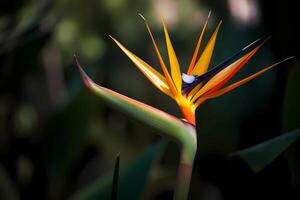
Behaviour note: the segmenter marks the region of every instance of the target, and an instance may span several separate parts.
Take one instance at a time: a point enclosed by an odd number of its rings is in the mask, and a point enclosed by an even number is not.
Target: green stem
[[[197,148],[196,131],[194,126],[188,125],[186,126],[189,126],[189,136],[193,136],[191,137],[185,137],[188,138],[184,140],[182,144],[181,156],[179,165],[178,170],[177,184],[174,196],[174,200],[186,200],[188,197],[189,190],[193,167],[194,158],[196,154]]]

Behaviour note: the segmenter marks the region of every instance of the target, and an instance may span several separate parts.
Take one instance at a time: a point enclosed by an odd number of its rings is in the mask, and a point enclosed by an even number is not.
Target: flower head
[[[289,58],[265,68],[239,81],[229,85],[226,85],[229,81],[253,56],[265,42],[268,38],[264,40],[258,39],[235,53],[231,56],[219,64],[209,69],[210,62],[212,57],[218,33],[222,22],[220,21],[200,56],[198,56],[203,36],[205,32],[210,14],[209,14],[200,35],[186,74],[181,72],[180,66],[175,52],[166,26],[163,19],[162,21],[169,60],[169,70],[162,57],[150,28],[145,18],[141,15],[145,22],[145,24],[150,36],[158,59],[163,73],[163,75],[147,63],[131,52],[118,41],[114,37],[110,36],[114,41],[148,79],[155,86],[161,91],[176,101],[182,113],[184,120],[193,125],[195,125],[195,114],[196,108],[206,100],[220,96],[246,83],[266,71],[286,60],[291,59]]]
[[[178,173],[177,188],[174,194],[174,199],[187,199],[194,158],[197,150],[197,140],[195,122],[195,111],[198,106],[209,99],[217,97],[230,91],[239,86],[244,84],[289,58],[265,68],[239,81],[232,84],[226,85],[229,81],[253,56],[268,38],[264,40],[257,40],[243,48],[219,64],[209,68],[210,63],[221,22],[217,26],[200,56],[198,55],[204,33],[208,22],[209,16],[200,35],[193,55],[187,71],[182,74],[177,57],[170,39],[168,31],[166,26],[163,21],[163,26],[168,54],[169,60],[169,70],[163,60],[152,33],[144,17],[142,17],[145,21],[146,26],[149,33],[163,73],[162,74],[127,49],[119,42],[115,38],[111,37],[121,49],[133,62],[138,68],[150,81],[153,85],[176,101],[182,113],[184,121],[189,123],[184,123],[179,119],[165,112],[123,95],[109,89],[96,84],[84,71],[79,62],[76,56],[74,56],[75,63],[78,68],[84,84],[87,88],[105,101],[110,105],[143,122],[161,131],[164,135],[180,144],[182,150],[181,151],[180,163]]]

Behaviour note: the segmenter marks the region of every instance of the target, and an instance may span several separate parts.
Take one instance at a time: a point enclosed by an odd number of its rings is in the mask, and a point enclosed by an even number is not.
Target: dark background
[[[223,23],[218,37],[212,65],[216,64],[239,49],[258,38],[273,35],[271,40],[233,80],[237,80],[284,58],[294,55],[294,59],[263,75],[246,85],[219,98],[207,102],[200,106],[197,112],[198,152],[195,163],[191,189],[190,199],[300,199],[300,177],[299,142],[295,143],[283,154],[259,173],[253,173],[248,166],[238,159],[230,158],[230,153],[256,144],[300,126],[299,86],[300,82],[298,13],[297,1],[260,1],[256,0],[226,1],[191,1],[153,0],[149,1],[127,0],[92,0],[88,1],[54,0],[13,0],[0,2],[0,184],[0,199],[66,199],[78,190],[110,171],[113,167],[116,154],[121,152],[121,167],[133,159],[141,152],[160,138],[155,131],[109,107],[96,97],[85,90],[72,61],[73,54],[77,53],[83,66],[90,76],[99,84],[178,116],[179,112],[174,102],[153,87],[113,43],[107,35],[112,34],[128,48],[159,69],[152,45],[143,23],[137,13],[142,13],[149,21],[160,47],[164,50],[163,31],[160,22],[160,14],[165,17],[182,69],[186,69],[194,49],[198,35],[208,12],[212,9],[212,15],[205,39],[207,41],[218,21],[222,19]],[[172,186],[174,182],[179,152],[175,144],[170,143],[163,157],[163,164],[157,165],[153,170],[163,171],[163,181],[157,182],[150,178],[141,199],[172,199]]]

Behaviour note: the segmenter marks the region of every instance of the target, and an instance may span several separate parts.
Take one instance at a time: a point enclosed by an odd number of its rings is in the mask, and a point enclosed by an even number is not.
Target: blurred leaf
[[[86,144],[86,139],[88,131],[87,128],[89,122],[99,107],[97,99],[92,97],[85,92],[80,92],[71,100],[67,107],[64,108],[53,115],[43,129],[47,132],[44,137],[45,159],[47,173],[50,178],[49,188],[53,189],[52,195],[57,199],[61,194],[61,190],[65,185],[67,180],[72,177],[71,171],[73,166],[77,164],[80,160],[82,155],[82,152]]]
[[[298,67],[294,67],[290,72],[288,76],[285,94],[283,112],[283,130],[286,131],[292,130],[298,128],[296,127],[300,127],[300,105],[299,107],[300,97],[299,89],[300,83],[300,68],[298,63]]]
[[[50,29],[52,28],[53,24],[49,23],[49,19],[47,24],[47,18],[49,18],[49,14],[51,9],[52,0],[46,0],[41,2],[35,3],[28,6],[22,7],[22,9],[28,9],[22,12],[26,12],[20,14],[26,15],[21,17],[21,23],[19,24],[10,31],[0,32],[0,55],[15,48],[20,47],[25,44],[27,44],[48,33],[49,33]],[[44,29],[40,28],[40,24],[44,24]],[[36,11],[34,11],[33,7],[36,7]],[[46,24],[49,26],[47,28]]]
[[[113,178],[112,189],[111,200],[117,200],[118,198],[118,192],[119,176],[119,168],[120,158],[120,154],[118,154],[116,158],[114,172]]]
[[[300,97],[299,89],[300,83],[300,62],[295,62],[294,66],[289,72],[285,89],[285,92],[283,108],[283,131],[287,131],[295,129],[300,126],[300,105],[299,107]],[[300,185],[300,169],[299,152],[300,148],[299,145],[295,145],[287,152],[286,156],[292,178],[292,183],[295,187],[295,185]]]
[[[232,154],[232,156],[238,156],[242,158],[249,166],[254,172],[258,172],[270,163],[284,151],[295,141],[299,138],[300,134],[300,129],[297,129],[290,132],[281,135],[269,140],[249,148],[237,152]]]
[[[9,175],[6,171],[4,167],[1,164],[0,166],[0,199],[6,199],[15,200],[20,199],[19,197],[19,193],[17,190],[15,183],[10,179]]]
[[[140,195],[143,190],[147,176],[151,167],[155,161],[159,158],[163,151],[165,146],[166,142],[162,140],[149,148],[142,154],[129,164],[125,169],[121,170],[119,180],[119,184],[120,188],[119,189],[118,196],[120,196],[122,200],[134,200],[138,199]],[[111,189],[112,182],[111,175],[99,179],[94,183],[75,194],[71,199],[81,200],[92,199],[104,199],[102,200],[110,199]]]

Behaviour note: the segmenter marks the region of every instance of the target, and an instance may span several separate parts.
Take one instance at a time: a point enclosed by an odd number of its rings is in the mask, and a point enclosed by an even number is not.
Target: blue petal
[[[182,79],[185,83],[189,84],[193,83],[196,79],[196,77],[192,75],[188,75],[184,73],[182,73]]]
[[[262,39],[258,39],[256,40],[240,50],[229,57],[222,62],[211,69],[207,72],[195,78],[197,79],[190,84],[183,88],[183,93],[187,94],[195,87],[206,79],[215,74],[221,70],[235,60],[246,51],[250,49],[252,47],[258,44],[261,40]]]

